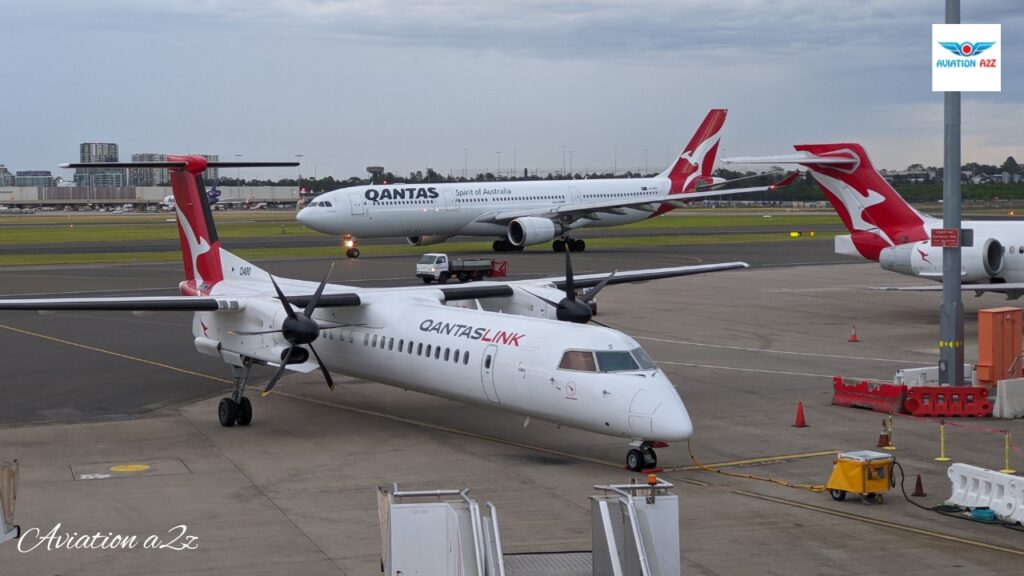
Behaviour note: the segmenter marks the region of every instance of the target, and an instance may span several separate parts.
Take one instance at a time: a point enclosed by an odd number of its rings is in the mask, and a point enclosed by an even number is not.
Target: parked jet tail
[[[928,239],[927,224],[932,218],[922,214],[908,204],[874,168],[862,146],[854,143],[795,145],[796,154],[759,157],[735,157],[723,161],[732,164],[750,164],[759,163],[775,165],[793,163],[807,167],[851,235],[836,238],[837,252],[858,254],[867,259],[877,261],[881,250],[888,247]],[[852,243],[852,248],[844,251],[843,242]]]
[[[150,162],[129,162],[81,163],[61,164],[62,168],[94,168],[105,167],[128,168],[168,168],[175,205],[185,276],[185,280],[179,287],[183,295],[208,295],[212,287],[223,279],[220,245],[202,175],[208,167],[229,168],[254,167],[297,167],[297,162],[210,162],[200,156],[194,155],[178,156],[168,155],[166,161]]]
[[[678,156],[675,162],[660,174],[660,178],[669,178],[671,182],[670,194],[680,194],[696,191],[698,182],[711,182],[713,168],[720,139],[720,133],[725,121],[727,110],[723,109],[711,109],[687,145]]]

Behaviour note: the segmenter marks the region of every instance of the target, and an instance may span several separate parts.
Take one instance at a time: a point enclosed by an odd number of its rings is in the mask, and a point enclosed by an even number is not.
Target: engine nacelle
[[[521,246],[539,243],[551,240],[562,231],[562,227],[547,218],[529,217],[521,217],[509,222],[507,236],[509,241],[515,246]]]
[[[431,235],[427,236],[411,236],[406,238],[407,243],[414,246],[423,246],[437,244],[445,242],[451,236],[443,235]]]
[[[929,241],[921,241],[882,249],[879,255],[879,263],[883,269],[908,275],[935,278],[942,278],[942,247],[932,247]],[[993,238],[985,238],[973,246],[961,248],[961,279],[965,282],[979,282],[986,283],[1003,272],[1004,262],[1004,249],[1001,243]]]

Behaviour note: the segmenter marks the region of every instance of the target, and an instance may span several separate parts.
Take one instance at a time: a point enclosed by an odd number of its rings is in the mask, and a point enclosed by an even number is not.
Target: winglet
[[[768,191],[774,190],[778,188],[782,188],[786,187],[790,185],[799,177],[800,173],[799,171],[793,171],[780,181],[768,186]]]

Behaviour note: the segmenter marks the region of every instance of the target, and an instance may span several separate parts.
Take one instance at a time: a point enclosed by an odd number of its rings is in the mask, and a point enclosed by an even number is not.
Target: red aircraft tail
[[[710,182],[719,143],[721,129],[724,124],[727,113],[727,109],[712,109],[708,113],[688,144],[679,155],[674,163],[658,176],[662,178],[669,178],[671,182],[670,194],[681,194],[696,190],[698,181]]]

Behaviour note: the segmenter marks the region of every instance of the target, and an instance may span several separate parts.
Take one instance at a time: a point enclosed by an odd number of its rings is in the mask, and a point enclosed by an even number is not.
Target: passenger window
[[[450,352],[451,352],[449,348],[445,348],[444,355],[444,360],[447,361],[449,360],[450,356]]]
[[[565,352],[559,366],[560,369],[592,372],[597,371],[593,353],[589,351],[582,351],[570,350]]]
[[[485,369],[489,369],[491,368],[492,356],[490,355],[485,356],[484,367]]]
[[[458,363],[459,361],[460,352],[457,348],[454,352],[453,361],[454,363]]]
[[[368,346],[369,344],[369,334],[367,333],[365,334],[364,335],[364,346]]]
[[[398,352],[403,352],[404,344],[404,339],[400,339],[399,342],[398,348]]]
[[[470,360],[470,355],[469,351],[466,351],[463,356],[463,363],[464,365],[468,365]]]
[[[441,349],[442,348],[438,345],[435,349],[434,354],[434,358],[435,360],[440,359]]]
[[[388,346],[388,350],[390,351],[394,349],[394,340],[393,338],[389,338]]]
[[[432,350],[432,346],[431,344],[427,344],[426,349],[426,357],[430,357]]]
[[[378,337],[377,335],[374,335],[373,334],[371,347],[377,347]]]
[[[417,346],[417,356],[422,356],[423,348],[423,344],[421,343],[420,342]]]

